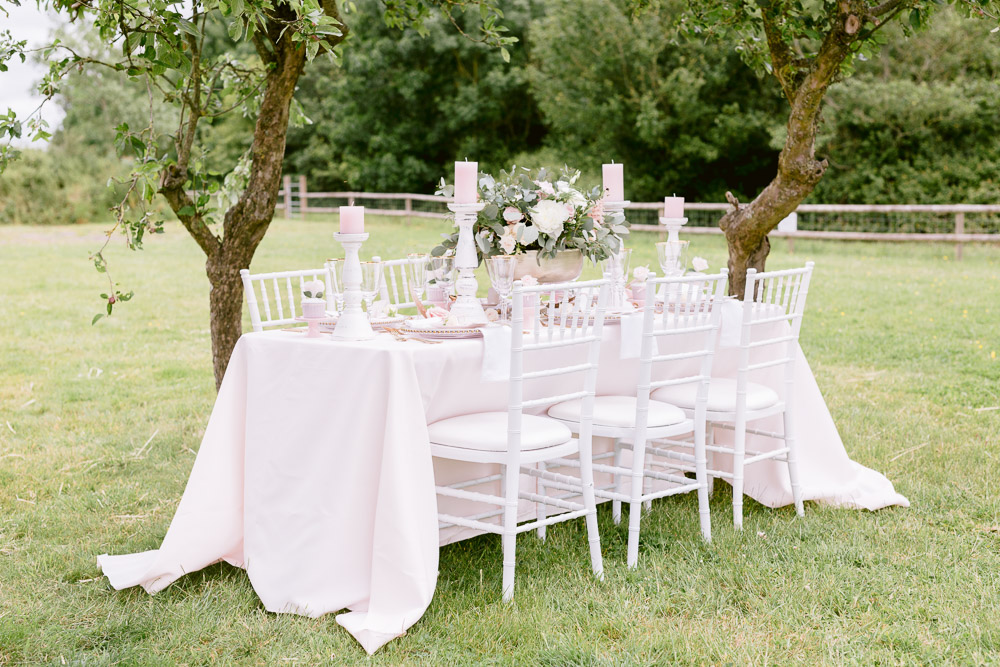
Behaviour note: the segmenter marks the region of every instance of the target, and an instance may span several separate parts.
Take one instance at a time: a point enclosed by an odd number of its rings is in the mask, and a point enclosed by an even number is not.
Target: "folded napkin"
[[[743,319],[743,304],[737,299],[725,297],[721,303],[721,317],[719,339],[719,347],[738,347],[740,344],[742,323]]]
[[[511,329],[508,325],[490,324],[482,328],[484,343],[484,351],[481,378],[484,382],[491,382],[508,381],[510,374],[511,334]]]
[[[620,319],[620,359],[632,359],[639,358],[641,349],[644,313],[641,311],[622,315]],[[653,341],[654,346],[653,355],[658,354],[656,338],[654,336]]]

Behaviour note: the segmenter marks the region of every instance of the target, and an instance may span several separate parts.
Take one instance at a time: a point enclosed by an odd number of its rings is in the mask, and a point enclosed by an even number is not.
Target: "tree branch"
[[[777,17],[767,8],[761,8],[762,22],[771,58],[771,62],[774,75],[778,81],[787,100],[791,103],[794,97],[794,86],[789,76],[796,60],[791,48],[783,39],[780,33]]]

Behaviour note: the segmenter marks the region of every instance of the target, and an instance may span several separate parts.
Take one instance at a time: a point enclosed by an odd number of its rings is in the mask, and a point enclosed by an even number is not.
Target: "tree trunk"
[[[729,294],[744,297],[747,269],[763,271],[771,246],[766,236],[812,192],[827,168],[827,161],[815,157],[815,143],[820,121],[822,103],[829,86],[837,76],[855,38],[857,16],[839,12],[832,20],[833,29],[827,35],[818,54],[801,77],[790,77],[784,74],[793,55],[775,31],[774,18],[764,11],[764,24],[775,74],[791,106],[789,114],[785,144],[780,154],[776,176],[752,202],[741,206],[731,194],[726,193],[732,207],[720,220],[719,225],[724,232],[728,243],[730,279]],[[841,2],[841,10],[848,6]]]
[[[214,374],[217,390],[221,385],[233,350],[242,333],[243,287],[239,271],[243,262],[233,261],[228,253],[218,252],[206,262],[206,271],[211,285],[210,298],[210,324]]]

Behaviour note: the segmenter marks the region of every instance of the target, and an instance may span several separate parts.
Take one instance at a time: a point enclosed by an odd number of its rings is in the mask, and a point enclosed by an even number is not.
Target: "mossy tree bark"
[[[720,219],[719,225],[725,234],[729,251],[730,294],[744,296],[747,269],[763,270],[770,250],[768,234],[810,194],[822,177],[827,167],[827,161],[816,157],[815,144],[821,118],[822,104],[829,86],[836,80],[844,63],[851,55],[854,44],[869,37],[871,33],[908,4],[905,0],[890,0],[882,5],[871,7],[861,0],[841,1],[831,8],[828,30],[816,55],[807,58],[801,57],[784,34],[784,19],[778,2],[759,3],[772,69],[790,106],[784,146],[780,154],[776,176],[754,200],[742,205],[730,192],[726,195],[732,208]],[[875,27],[861,30],[867,24]]]

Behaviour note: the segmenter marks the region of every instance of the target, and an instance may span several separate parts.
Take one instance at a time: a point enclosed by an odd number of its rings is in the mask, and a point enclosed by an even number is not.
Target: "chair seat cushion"
[[[707,410],[715,412],[735,412],[737,384],[735,379],[721,378],[712,378],[709,387]],[[698,388],[696,384],[663,387],[652,394],[656,400],[670,403],[686,409],[694,409]],[[770,388],[760,384],[747,382],[747,410],[761,410],[772,406],[780,401],[778,394]]]
[[[465,415],[442,420],[429,425],[428,430],[431,443],[442,445],[485,451],[507,451],[508,416],[507,412],[484,412]],[[529,451],[562,444],[572,439],[572,433],[567,426],[557,421],[545,417],[524,414],[521,418],[521,451]]]
[[[599,396],[594,398],[593,423],[601,426],[627,428],[633,428],[635,424],[636,406],[636,398],[629,396]],[[679,423],[686,419],[684,412],[675,406],[651,399],[649,403],[647,426],[652,427],[668,426]],[[552,406],[548,411],[549,417],[578,422],[581,418],[583,399],[575,399]]]

